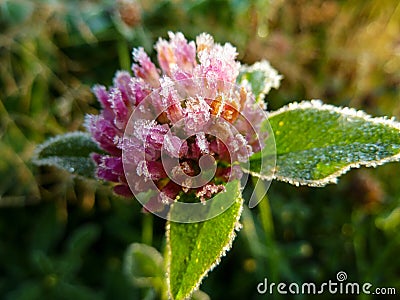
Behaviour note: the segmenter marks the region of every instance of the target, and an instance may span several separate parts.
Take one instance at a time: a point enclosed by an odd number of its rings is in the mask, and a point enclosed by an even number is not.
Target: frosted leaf
[[[322,186],[327,184],[336,182],[337,178],[351,168],[357,168],[361,166],[374,167],[387,162],[400,160],[400,123],[384,118],[373,118],[363,112],[348,108],[341,108],[323,104],[319,101],[314,100],[300,103],[294,103],[270,114],[269,121],[274,132],[277,150],[277,162],[275,178],[296,185]],[[251,174],[257,175],[259,171],[257,162],[260,158],[259,154],[253,156],[251,160]]]
[[[90,178],[95,178],[95,164],[90,156],[92,153],[101,152],[97,145],[88,134],[81,132],[74,132],[55,137],[38,146],[32,161],[36,165],[41,166],[45,165],[60,168],[74,174]]]

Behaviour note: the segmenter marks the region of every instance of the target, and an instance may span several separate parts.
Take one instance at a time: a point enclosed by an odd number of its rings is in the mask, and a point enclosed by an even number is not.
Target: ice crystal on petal
[[[186,132],[190,133],[198,131],[202,129],[210,119],[210,108],[206,101],[200,96],[196,98],[191,98],[186,101],[185,116],[185,122]]]
[[[91,134],[93,138],[102,149],[112,154],[121,155],[121,150],[119,150],[115,141],[121,134],[117,128],[114,125],[111,120],[105,119],[105,115],[86,115],[85,126]]]
[[[120,91],[122,98],[125,103],[129,102],[129,104],[133,105],[136,103],[135,96],[131,87],[131,77],[128,71],[117,71],[113,81],[114,86]]]
[[[196,134],[196,143],[198,148],[200,149],[201,153],[205,154],[209,153],[209,144],[207,140],[204,132],[201,132]]]
[[[139,105],[151,92],[151,88],[143,79],[139,78],[131,78],[129,85],[130,89],[132,92],[134,101],[133,104],[135,105]]]
[[[123,130],[125,127],[126,123],[128,120],[130,112],[128,108],[123,100],[121,91],[115,88],[111,90],[110,94],[110,98],[111,108],[113,111],[115,117],[114,118],[114,124],[118,129]]]
[[[94,154],[92,157],[94,161],[98,164],[97,175],[98,178],[104,180],[115,182],[119,182],[119,177],[123,174],[121,158],[103,155],[98,154]]]
[[[117,71],[110,88],[99,85],[93,86],[93,91],[102,108],[100,115],[86,115],[85,125],[92,137],[107,154],[93,154],[92,158],[97,166],[97,175],[100,179],[115,182],[114,191],[118,194],[129,197],[138,192],[148,192],[152,184],[158,188],[159,193],[146,199],[144,205],[146,210],[162,210],[165,204],[175,201],[177,197],[185,193],[194,195],[202,202],[225,190],[224,184],[229,181],[241,178],[243,173],[238,163],[247,161],[250,155],[261,150],[260,138],[264,138],[265,134],[259,131],[265,117],[263,103],[256,102],[250,86],[242,79],[240,88],[234,87],[242,67],[252,71],[263,72],[267,82],[265,88],[262,92],[267,93],[270,88],[277,88],[281,78],[267,61],[248,67],[241,66],[236,60],[238,54],[236,48],[228,43],[222,45],[214,42],[213,37],[206,33],[199,34],[195,41],[188,41],[182,33],[168,32],[168,39],[160,38],[154,47],[157,53],[157,68],[143,48],[139,47],[133,50],[132,76],[128,71]],[[209,165],[215,168],[211,178],[194,187],[199,182],[196,178],[204,178],[203,168]],[[140,111],[140,117],[132,119],[131,114],[136,111]],[[175,162],[175,166],[165,167],[165,163]],[[125,134],[128,126],[130,134]],[[122,161],[122,153],[124,153],[124,165]]]
[[[109,99],[109,96],[107,91],[105,87],[101,85],[95,85],[92,90],[98,100],[102,106],[104,110],[105,110],[109,109],[111,104],[108,99]]]
[[[199,53],[203,51],[203,50],[207,50],[213,47],[214,43],[214,40],[212,36],[206,33],[203,33],[196,37],[197,51]]]
[[[155,66],[151,61],[149,57],[141,46],[140,48],[135,48],[132,53],[134,61],[138,62],[137,63],[132,65],[132,69],[136,77],[142,78],[154,87],[158,87],[159,83],[159,75]]]
[[[202,187],[196,192],[196,196],[203,202],[207,199],[211,198],[214,194],[216,194],[220,192],[225,192],[225,186],[223,185],[207,184]]]
[[[158,55],[158,60],[161,67],[165,74],[170,75],[173,68],[177,67],[185,72],[190,72],[197,63],[196,60],[196,47],[194,42],[187,43],[187,41],[182,33],[179,32],[177,33],[168,32],[170,42],[160,38],[155,47],[157,51]]]
[[[182,141],[179,137],[167,134],[164,138],[164,145],[163,143],[164,148],[168,155],[172,157],[179,157],[184,154],[187,147],[186,141]]]
[[[144,176],[148,178],[156,181],[165,177],[166,176],[166,172],[164,170],[162,163],[159,161],[147,161],[143,160],[138,164],[137,169],[137,174],[140,176]]]
[[[220,81],[235,82],[237,76],[238,76],[240,67],[240,63],[236,62],[235,59],[237,55],[236,48],[228,43],[223,46],[218,44],[211,45],[212,47],[203,49],[202,51],[198,53],[198,57],[200,64],[197,68],[197,77],[204,77],[208,79],[214,83]]]
[[[183,118],[183,110],[181,104],[181,100],[178,93],[174,87],[174,82],[168,77],[164,77],[160,79],[161,87],[160,94],[162,98],[161,103],[162,101],[162,108],[165,112],[169,121],[173,123],[176,123]]]

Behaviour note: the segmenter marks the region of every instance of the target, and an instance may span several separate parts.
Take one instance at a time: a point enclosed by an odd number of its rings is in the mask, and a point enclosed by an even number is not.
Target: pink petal
[[[149,57],[146,53],[142,47],[134,49],[132,53],[134,61],[138,63],[132,65],[132,69],[136,77],[142,78],[152,86],[157,88],[159,85],[159,75],[157,70],[155,66],[151,61]]]

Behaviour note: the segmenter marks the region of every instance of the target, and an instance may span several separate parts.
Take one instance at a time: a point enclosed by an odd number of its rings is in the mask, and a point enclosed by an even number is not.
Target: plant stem
[[[129,46],[125,40],[121,38],[121,39],[118,40],[117,44],[117,48],[120,66],[121,66],[121,69],[125,70],[129,70],[131,65],[130,58]]]
[[[143,215],[142,234],[142,243],[152,246],[153,232],[153,216],[151,213],[147,213]]]
[[[268,271],[271,276],[271,280],[274,282],[279,282],[279,272],[280,258],[278,245],[275,241],[273,220],[270,205],[269,200],[266,193],[265,186],[261,184],[256,184],[260,179],[253,177],[252,179],[255,190],[256,196],[263,199],[258,203],[259,211],[259,215],[261,223],[264,233],[265,243],[265,247],[266,251],[265,256],[267,260],[267,264],[269,269]]]

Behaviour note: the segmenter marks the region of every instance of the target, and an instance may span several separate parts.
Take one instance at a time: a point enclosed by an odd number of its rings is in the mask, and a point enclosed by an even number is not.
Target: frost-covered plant
[[[141,47],[133,50],[133,75],[127,71],[117,71],[112,87],[96,86],[92,89],[102,107],[100,114],[86,116],[86,128],[89,133],[71,133],[51,139],[39,147],[34,160],[39,165],[54,165],[76,174],[113,182],[115,192],[123,196],[135,198],[143,205],[144,209],[168,220],[166,228],[167,246],[162,266],[169,298],[182,299],[189,297],[199,286],[203,278],[230,247],[239,224],[243,203],[241,188],[249,176],[268,181],[277,179],[296,185],[322,186],[336,181],[339,176],[353,167],[373,166],[400,159],[400,123],[384,118],[374,118],[353,109],[333,107],[316,100],[290,104],[275,112],[267,113],[264,99],[272,87],[278,89],[281,77],[265,60],[250,66],[241,65],[236,59],[236,49],[230,44],[220,45],[208,34],[200,34],[195,41],[188,42],[182,33],[169,33],[169,41],[160,39],[155,46],[158,63],[157,67]],[[135,265],[134,257],[150,251],[146,247],[135,244],[127,253],[127,269]],[[258,193],[251,196],[249,206],[254,207],[263,196]],[[157,253],[157,266],[162,260]]]
[[[244,84],[239,88],[235,84],[239,75],[241,64],[235,60],[237,54],[235,48],[229,44],[221,45],[215,43],[210,35],[204,33],[198,36],[196,42],[187,42],[182,33],[169,33],[170,41],[160,39],[155,46],[160,70],[156,68],[142,48],[133,49],[133,57],[135,62],[132,66],[133,76],[125,71],[118,71],[114,79],[114,85],[107,90],[104,86],[94,86],[94,92],[103,108],[100,115],[88,115],[86,125],[94,140],[107,154],[94,153],[92,157],[97,166],[97,178],[118,183],[114,188],[115,193],[130,197],[157,187],[158,193],[143,202],[147,210],[161,210],[164,204],[173,202],[177,196],[192,194],[203,202],[219,192],[225,190],[225,183],[242,177],[241,170],[235,163],[248,161],[251,154],[259,152],[264,143],[260,143],[261,136],[260,127],[264,119],[263,102],[256,102],[251,92]],[[212,168],[211,162],[217,165],[211,178],[198,177],[200,173],[204,173],[204,167]],[[280,76],[275,73],[268,82],[269,87],[278,87]],[[123,170],[123,152],[127,167]],[[209,165],[200,166],[202,161]],[[167,168],[169,158],[171,167]],[[134,172],[127,172],[128,168]]]

